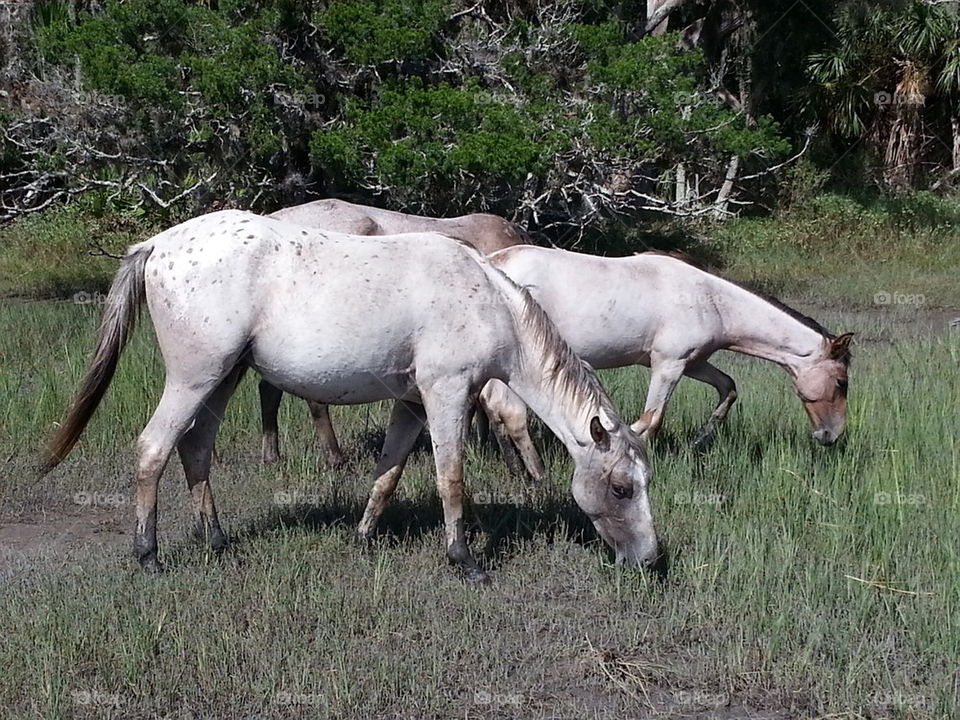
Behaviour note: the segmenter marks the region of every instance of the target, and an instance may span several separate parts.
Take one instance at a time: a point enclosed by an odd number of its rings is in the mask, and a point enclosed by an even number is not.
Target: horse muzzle
[[[660,552],[658,544],[655,540],[651,542],[638,543],[637,547],[631,548],[619,547],[616,552],[616,565],[625,565],[638,568],[651,568],[657,563],[660,557]]]
[[[825,428],[821,428],[813,432],[812,436],[816,442],[823,446],[830,446],[836,443],[839,438],[840,434]]]

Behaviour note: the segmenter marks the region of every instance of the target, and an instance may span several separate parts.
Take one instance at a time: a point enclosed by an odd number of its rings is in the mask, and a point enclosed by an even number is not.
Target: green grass
[[[960,274],[960,201],[919,193],[900,199],[858,199],[829,194],[810,199],[791,210],[772,217],[742,219],[709,228],[704,233],[709,244],[714,247],[728,277],[761,287],[775,294],[786,294],[813,304],[826,305],[841,301],[848,307],[876,307],[886,293],[895,304],[919,304],[929,308],[956,307],[958,300],[957,278]]]
[[[834,449],[815,446],[785,374],[773,366],[726,355],[717,363],[738,380],[741,398],[713,446],[702,455],[686,444],[713,405],[712,391],[688,382],[681,384],[654,454],[655,479],[651,494],[658,531],[672,558],[667,578],[613,567],[569,495],[570,461],[553,440],[539,430],[552,481],[538,490],[508,478],[495,455],[470,447],[466,480],[472,495],[503,493],[504,504],[470,504],[471,545],[495,575],[491,587],[464,586],[445,563],[429,452],[415,454],[385,521],[382,539],[370,553],[354,547],[350,535],[363,507],[386,405],[334,409],[334,418],[353,459],[339,472],[324,468],[302,403],[285,399],[280,418],[285,462],[272,469],[259,464],[255,383],[247,379],[234,399],[219,439],[213,488],[235,550],[220,560],[189,539],[189,502],[179,467],[172,461],[161,487],[160,543],[170,572],[155,578],[140,574],[124,545],[70,548],[11,559],[0,589],[0,708],[10,717],[288,717],[405,718],[844,717],[948,718],[956,716],[956,658],[960,656],[960,524],[959,330],[924,328],[907,308],[889,307],[880,314],[827,313],[829,324],[857,331],[848,438]],[[73,457],[39,484],[28,468],[76,385],[90,347],[98,312],[90,305],[6,301],[0,310],[0,524],[23,518],[70,525],[98,513],[125,530],[132,525],[131,487],[132,445],[159,396],[162,368],[147,322],[130,345],[109,394]],[[646,372],[629,369],[604,374],[604,381],[626,416],[640,415]],[[87,508],[73,502],[76,492],[115,494],[120,507]],[[277,491],[308,500],[294,507],[276,504]]]
[[[26,217],[16,222],[0,227],[0,296],[45,297],[70,297],[82,292],[81,299],[106,291],[119,263],[102,252],[121,256],[126,247],[151,235],[150,226],[146,221],[137,221],[117,216],[98,217],[86,212],[79,206],[70,206]]]

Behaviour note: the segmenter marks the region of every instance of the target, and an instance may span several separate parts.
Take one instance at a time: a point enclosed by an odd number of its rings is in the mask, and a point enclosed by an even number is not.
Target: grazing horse
[[[467,548],[463,516],[463,449],[465,420],[479,390],[491,377],[504,381],[559,436],[574,460],[572,495],[621,562],[644,566],[657,559],[657,542],[647,492],[650,470],[640,438],[621,420],[594,373],[574,355],[538,305],[471,247],[436,233],[407,237],[362,238],[308,229],[240,211],[221,211],[189,220],[129,249],[109,291],[92,360],[74,403],[48,448],[44,469],[55,467],[72,449],[108,387],[142,303],[146,300],[167,372],[163,394],[137,445],[135,553],[144,569],[158,569],[157,498],[159,479],[174,448],[179,450],[199,530],[216,549],[227,545],[217,517],[209,477],[215,436],[228,401],[245,369],[252,368],[279,389],[322,403],[351,404],[396,400],[375,474],[374,489],[358,531],[370,536],[421,429],[429,420],[449,558],[472,580],[488,579]]]
[[[410,233],[439,232],[455,239],[468,242],[485,254],[516,245],[531,242],[529,236],[517,226],[499,217],[488,214],[473,214],[451,218],[433,218],[408,214],[359,205],[335,199],[324,199],[276,211],[268,217],[311,228],[334,231],[352,235],[377,236]],[[282,396],[281,391],[263,379],[259,385],[262,425],[262,463],[276,463],[280,458],[277,416]],[[343,463],[344,456],[338,442],[326,404],[307,401],[318,437],[330,463],[336,465]],[[538,467],[539,456],[533,459],[526,455],[524,461],[527,466],[534,468],[534,480],[543,477],[542,465]],[[501,433],[498,438],[509,460],[511,452]]]
[[[735,381],[708,361],[715,351],[725,349],[772,361],[787,371],[813,427],[813,438],[822,445],[833,444],[845,429],[850,333],[835,337],[815,321],[773,299],[767,299],[673,256],[652,252],[629,257],[609,258],[531,246],[505,249],[490,256],[490,261],[533,295],[574,351],[598,370],[639,364],[651,367],[652,374],[643,416],[631,427],[650,438],[661,425],[667,403],[682,375],[712,385],[719,394],[719,403],[695,438],[697,445],[707,440],[737,398]],[[519,402],[509,402],[512,392],[493,381],[481,395],[494,408],[493,417],[510,417],[511,428],[526,429],[525,410]]]

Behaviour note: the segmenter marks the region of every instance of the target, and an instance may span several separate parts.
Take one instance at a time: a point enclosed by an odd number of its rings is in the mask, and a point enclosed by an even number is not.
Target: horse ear
[[[854,333],[850,332],[841,335],[831,340],[830,345],[830,356],[832,359],[841,360],[845,358],[849,355],[849,345]]]
[[[597,445],[606,447],[609,443],[609,433],[603,426],[598,416],[594,416],[590,422],[590,431],[592,439]]]

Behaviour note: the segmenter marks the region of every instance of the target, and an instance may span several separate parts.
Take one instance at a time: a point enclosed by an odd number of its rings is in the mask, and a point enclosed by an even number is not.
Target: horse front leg
[[[703,447],[712,438],[718,423],[724,420],[737,398],[736,386],[733,379],[708,362],[704,362],[688,368],[683,374],[712,386],[717,390],[719,397],[718,404],[703,426],[696,435],[693,442],[694,447]]]
[[[685,365],[683,361],[658,357],[652,354],[651,359],[651,367],[652,375],[646,401],[644,414],[630,427],[647,441],[652,441],[661,426],[667,405],[673,392],[685,369]]]
[[[446,545],[448,559],[462,571],[466,579],[472,582],[485,583],[490,581],[489,576],[479,565],[471,553],[467,544],[463,511],[464,486],[463,482],[464,452],[464,428],[470,402],[466,390],[448,386],[448,388],[436,387],[423,392],[423,399],[430,425],[432,442],[437,473],[437,486],[443,508]]]
[[[307,402],[313,421],[316,433],[331,465],[338,466],[344,463],[345,457],[338,442],[329,413],[329,406],[325,404],[308,400]]]
[[[491,380],[485,386],[480,395],[480,403],[490,419],[504,458],[513,474],[525,473],[529,482],[535,486],[544,483],[546,473],[542,459],[533,443],[529,433],[527,408],[525,404],[506,384],[498,380]]]
[[[383,447],[374,474],[374,484],[363,516],[357,530],[357,535],[361,540],[366,541],[372,538],[378,522],[390,498],[394,493],[407,459],[426,422],[426,416],[423,406],[416,403],[399,400],[394,404]]]
[[[283,396],[283,392],[265,380],[261,379],[258,386],[261,409],[262,437],[262,450],[261,459],[263,464],[273,464],[279,462],[278,419],[278,411]]]

